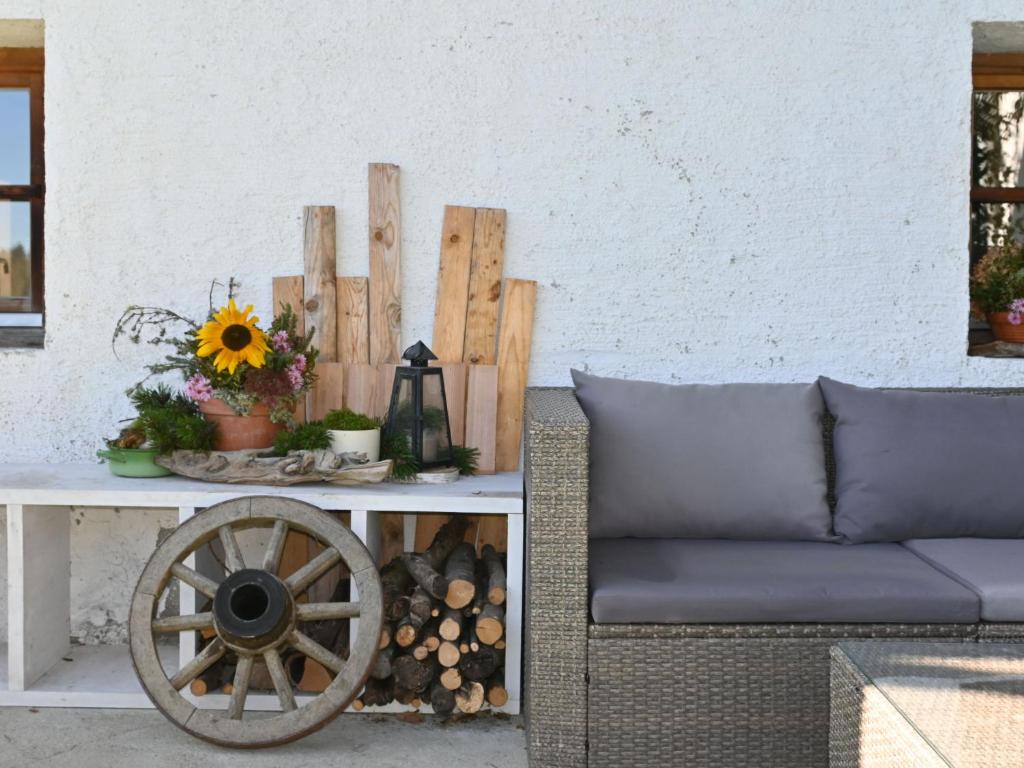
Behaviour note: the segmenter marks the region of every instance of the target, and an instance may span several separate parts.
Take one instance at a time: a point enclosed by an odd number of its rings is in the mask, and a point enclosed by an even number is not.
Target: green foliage
[[[286,456],[290,451],[305,450],[323,450],[330,447],[330,437],[328,433],[328,429],[322,421],[312,421],[297,426],[293,428],[279,432],[275,439],[273,449],[273,456]]]
[[[364,414],[357,413],[349,409],[332,410],[327,414],[323,421],[327,429],[332,430],[355,431],[370,430],[380,428],[380,421]]]
[[[476,473],[479,454],[479,449],[456,445],[452,445],[453,457],[453,464],[459,471],[460,475],[472,475]]]
[[[391,459],[394,463],[392,473],[393,477],[398,480],[410,479],[416,475],[420,468],[406,437],[401,434],[395,434],[383,433],[381,437],[380,453],[383,460]]]
[[[173,392],[167,385],[161,384],[151,388],[139,386],[129,392],[130,399],[139,414],[132,427],[145,433],[147,443],[163,454],[176,450],[193,450],[208,451],[213,449],[216,426],[203,418],[195,404],[182,394]]]
[[[998,250],[991,251],[975,268],[971,281],[971,298],[974,305],[984,314],[1008,311],[1010,303],[1016,299],[1024,298],[1024,244],[1010,243]]]

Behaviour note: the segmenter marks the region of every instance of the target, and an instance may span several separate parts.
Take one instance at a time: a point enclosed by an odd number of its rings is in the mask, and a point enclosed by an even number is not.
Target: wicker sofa
[[[592,620],[588,582],[588,460],[590,425],[572,388],[534,388],[527,391],[525,422],[525,474],[527,513],[525,708],[531,766],[643,766],[824,768],[828,763],[830,648],[841,640],[871,638],[938,641],[1024,641],[1024,624],[1000,622],[896,623],[596,623]],[[834,505],[835,468],[832,455],[832,419],[825,413],[823,425],[830,503]],[[972,390],[979,394],[1024,395],[1024,390]]]

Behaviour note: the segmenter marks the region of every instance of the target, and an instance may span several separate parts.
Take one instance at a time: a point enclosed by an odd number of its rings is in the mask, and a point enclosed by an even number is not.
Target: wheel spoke
[[[284,548],[285,543],[288,531],[288,524],[283,520],[277,520],[274,525],[272,534],[266,550],[262,566],[264,570],[276,575]]]
[[[175,577],[189,585],[204,595],[212,599],[215,595],[218,587],[217,583],[181,563],[174,563],[171,568],[171,572]]]
[[[227,569],[232,573],[243,570],[245,566],[242,554],[236,538],[230,524],[221,526],[218,530],[218,535],[224,549]]]
[[[360,604],[356,602],[332,602],[330,603],[309,603],[296,605],[298,621],[312,621],[355,618],[360,616]]]
[[[213,627],[213,617],[211,612],[179,616],[172,616],[156,619],[152,623],[152,628],[155,633],[171,633],[192,630],[208,629]]]
[[[241,720],[243,714],[254,662],[254,656],[239,656],[233,683],[233,688],[229,701],[228,714],[231,719]]]
[[[176,690],[180,690],[201,674],[220,659],[225,653],[225,646],[219,638],[215,638],[195,657],[183,667],[170,679],[170,683]]]
[[[331,547],[326,549],[291,575],[284,581],[294,596],[303,592],[313,583],[341,560],[341,556],[337,549]]]
[[[345,664],[344,660],[307,636],[297,631],[293,631],[289,637],[288,641],[292,647],[336,673],[340,673]]]
[[[273,683],[283,711],[288,712],[297,709],[291,683],[285,671],[279,654],[275,648],[264,652],[263,656]]]

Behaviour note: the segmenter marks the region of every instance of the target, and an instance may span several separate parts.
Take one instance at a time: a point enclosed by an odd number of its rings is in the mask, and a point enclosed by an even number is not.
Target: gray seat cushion
[[[1024,622],[1024,539],[993,539],[957,538],[914,540],[905,542],[904,546],[936,568],[976,593],[980,599],[980,615],[982,620],[996,622]]]
[[[831,520],[826,498],[827,482],[821,421],[825,409],[817,385],[789,384],[670,385],[595,377],[573,370],[577,396],[590,422],[590,535],[594,537],[662,537],[831,541]]]
[[[1024,538],[1024,494],[1020,493],[1018,445],[1024,417],[1024,397],[864,389],[823,378],[819,380],[828,408],[836,419],[833,441],[836,467],[836,505],[834,531],[850,542],[899,541],[916,538],[952,538],[957,537]]]
[[[699,541],[675,539],[608,539],[590,541],[591,612],[596,623],[791,623],[810,622],[841,623],[975,623],[979,618],[979,600],[973,592],[936,570],[899,544],[846,545],[816,542]]]

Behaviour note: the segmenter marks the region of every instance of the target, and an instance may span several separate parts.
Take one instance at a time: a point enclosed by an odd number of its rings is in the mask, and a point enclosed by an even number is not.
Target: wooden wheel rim
[[[156,707],[178,727],[200,738],[220,745],[246,748],[265,747],[289,742],[322,728],[351,702],[366,680],[377,653],[383,613],[381,585],[375,565],[367,549],[350,530],[313,505],[286,498],[259,496],[230,500],[206,509],[180,526],[158,547],[145,567],[134,592],[129,622],[129,638],[132,661],[141,684]],[[231,531],[280,523],[318,538],[339,554],[358,590],[358,631],[348,657],[329,686],[320,695],[290,711],[253,720],[231,717],[227,711],[199,709],[181,694],[164,672],[158,657],[154,635],[155,610],[160,596],[172,577],[172,568],[227,527]],[[239,656],[239,666],[250,666],[256,656]],[[229,569],[233,559],[232,552],[226,552]],[[283,703],[286,695],[278,688],[278,695]],[[309,584],[295,592],[300,595]],[[240,697],[244,711],[244,692]]]

